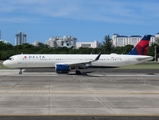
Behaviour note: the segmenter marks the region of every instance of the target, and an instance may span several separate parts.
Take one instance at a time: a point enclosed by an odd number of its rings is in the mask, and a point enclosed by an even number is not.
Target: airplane
[[[5,66],[11,68],[16,68],[20,69],[19,74],[22,74],[22,69],[31,68],[55,68],[56,73],[70,73],[68,72],[74,69],[75,69],[76,74],[79,75],[81,74],[80,68],[99,67],[118,67],[128,65],[136,64],[144,62],[150,60],[154,59],[153,58],[152,56],[146,56],[148,49],[151,36],[152,35],[145,35],[131,51],[127,54],[114,54],[116,53],[108,54],[100,54],[102,53],[96,54],[50,54],[20,54],[11,56],[9,59],[4,61],[3,64]]]

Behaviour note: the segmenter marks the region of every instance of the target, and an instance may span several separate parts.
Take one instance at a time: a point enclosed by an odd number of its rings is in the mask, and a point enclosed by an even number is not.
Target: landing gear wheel
[[[78,70],[76,70],[76,75],[81,75],[81,72]]]
[[[22,69],[20,69],[19,74],[22,74]]]

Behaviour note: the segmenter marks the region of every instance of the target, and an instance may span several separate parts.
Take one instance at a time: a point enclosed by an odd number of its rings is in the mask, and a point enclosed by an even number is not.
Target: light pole
[[[154,61],[156,61],[156,45],[154,49],[155,49],[154,52],[154,56],[155,54],[154,59],[155,57]]]

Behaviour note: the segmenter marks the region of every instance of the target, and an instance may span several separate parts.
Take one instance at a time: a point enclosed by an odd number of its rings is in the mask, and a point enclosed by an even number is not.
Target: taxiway
[[[149,71],[137,70],[134,72],[128,72],[125,70],[113,72],[98,72],[80,75],[70,74],[69,75],[57,74],[53,72],[25,72],[21,75],[17,74],[19,70],[0,70],[0,115],[68,115],[81,116],[85,115],[104,116],[119,116],[123,116],[127,115],[134,116],[152,116],[159,115],[159,70]]]

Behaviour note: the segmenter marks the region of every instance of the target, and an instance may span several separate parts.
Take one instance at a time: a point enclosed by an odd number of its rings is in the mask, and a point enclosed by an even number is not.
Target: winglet
[[[101,55],[101,51],[98,55],[93,61],[98,61]]]

